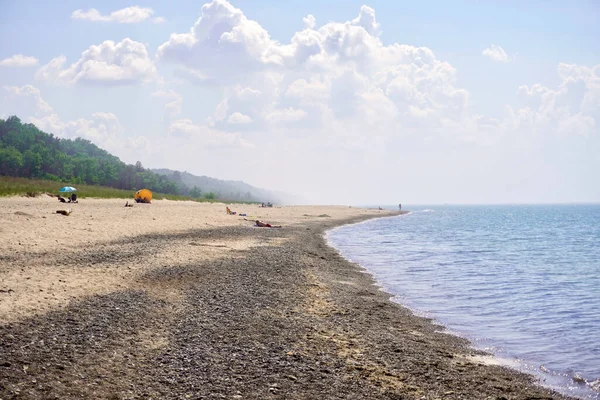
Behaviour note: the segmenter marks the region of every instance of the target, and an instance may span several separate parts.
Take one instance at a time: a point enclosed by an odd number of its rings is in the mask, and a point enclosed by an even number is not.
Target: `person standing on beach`
[[[401,203],[399,203],[399,210],[401,210]]]

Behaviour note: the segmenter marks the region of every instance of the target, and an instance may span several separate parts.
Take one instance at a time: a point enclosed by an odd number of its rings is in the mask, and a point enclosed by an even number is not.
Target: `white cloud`
[[[92,8],[86,11],[79,9],[73,12],[71,16],[72,19],[92,21],[93,22],[105,22],[128,23],[139,23],[149,19],[154,15],[154,11],[150,8],[145,8],[137,6],[133,6],[114,11],[107,15],[103,15],[96,9]],[[153,23],[160,23],[164,22],[164,18],[160,17],[151,18]]]
[[[266,65],[283,65],[289,54],[289,50],[272,39],[267,31],[255,21],[248,19],[241,11],[224,0],[216,0],[202,6],[202,15],[188,33],[172,34],[168,41],[159,46],[157,54],[158,58],[165,61],[174,62],[202,71],[211,75],[230,75],[237,72],[241,69],[247,70],[260,68]]]
[[[175,63],[180,69],[177,76],[207,87],[218,82],[218,87],[225,88],[225,97],[208,123],[219,128],[229,114],[222,111],[227,108],[251,118],[255,130],[277,121],[296,121],[296,127],[302,129],[336,129],[345,132],[357,129],[366,129],[374,124],[380,129],[386,126],[402,126],[406,134],[425,125],[430,127],[430,131],[443,130],[451,120],[460,123],[468,109],[469,96],[466,90],[455,87],[456,71],[449,63],[438,60],[430,49],[399,44],[384,45],[379,38],[380,28],[374,9],[363,6],[356,18],[345,22],[330,22],[315,30],[312,16],[305,17],[305,29],[295,34],[287,45],[275,41],[259,23],[248,19],[243,12],[224,0],[216,0],[202,6],[202,14],[188,33],[172,34],[168,41],[159,46],[157,57],[166,62]],[[251,87],[259,93],[250,101],[240,96],[239,88]]]
[[[317,103],[326,101],[330,95],[330,88],[327,82],[322,81],[317,78],[314,78],[309,81],[302,78],[297,80],[296,80],[289,85],[285,91],[285,95],[298,100],[303,103]]]
[[[19,86],[6,86],[3,88],[5,93],[3,100],[3,105],[2,109],[9,114],[2,117],[13,115],[21,116],[24,115],[43,116],[53,112],[52,108],[47,102],[42,99],[40,91],[38,88],[31,85]]]
[[[316,20],[314,16],[310,14],[303,18],[303,23],[305,28],[309,29],[313,29],[316,25]]]
[[[37,65],[39,61],[36,57],[29,56],[25,56],[21,54],[17,54],[0,61],[0,66],[13,67],[28,67]]]
[[[234,113],[230,115],[227,121],[230,124],[247,124],[252,122],[252,118],[239,112],[234,112]]]
[[[252,136],[257,146],[286,158],[286,166],[280,173],[296,183],[305,178],[307,188],[328,181],[325,177],[301,167],[306,154],[320,154],[334,165],[368,164],[371,172],[378,165],[384,166],[410,164],[430,168],[408,153],[402,153],[404,146],[433,154],[438,163],[453,163],[467,176],[472,166],[462,159],[456,161],[459,152],[468,159],[469,151],[482,152],[478,160],[483,164],[503,163],[497,158],[503,149],[518,150],[522,156],[541,140],[559,140],[568,136],[590,137],[598,131],[596,86],[597,69],[560,65],[559,72],[565,79],[558,89],[534,85],[519,90],[520,104],[506,107],[505,117],[491,118],[470,111],[470,93],[457,85],[457,71],[450,63],[439,59],[431,49],[398,43],[384,44],[379,37],[381,30],[374,10],[364,6],[357,17],[344,22],[330,22],[317,28],[313,17],[303,18],[304,27],[287,42],[276,42],[259,23],[248,19],[242,11],[222,0],[216,0],[202,7],[202,14],[190,31],[174,35],[159,47],[157,58],[194,72],[200,79],[188,79],[223,96],[209,120],[209,126],[215,130],[228,131],[228,121],[239,113],[251,119]],[[498,62],[509,62],[512,58],[499,46],[493,45],[483,53]],[[294,149],[300,156],[295,157],[284,149]],[[504,169],[513,168],[507,160]],[[461,149],[446,154],[449,148]],[[473,173],[472,180],[481,183]],[[438,185],[450,184],[448,180]]]
[[[498,62],[506,63],[510,62],[509,57],[503,48],[499,45],[491,44],[490,47],[483,50],[482,54],[492,60]]]
[[[562,135],[588,136],[597,131],[596,119],[600,117],[600,78],[595,72],[600,69],[600,65],[593,68],[571,64],[560,63],[558,67],[558,73],[562,81],[556,89],[537,84],[520,86],[517,92],[520,106],[507,108],[507,124],[513,129],[525,128],[534,132],[555,133]]]
[[[354,25],[363,27],[369,34],[376,36],[379,34],[380,28],[380,24],[376,20],[375,14],[375,10],[367,6],[363,5],[360,10],[359,16],[352,20],[352,24]]]
[[[144,44],[126,38],[118,43],[108,40],[99,45],[94,45],[82,53],[81,58],[69,66],[65,65],[67,61],[65,56],[56,57],[47,64],[41,67],[36,73],[36,79],[53,83],[66,85],[79,84],[126,85],[135,84],[149,80],[156,76],[156,69],[148,54]]]

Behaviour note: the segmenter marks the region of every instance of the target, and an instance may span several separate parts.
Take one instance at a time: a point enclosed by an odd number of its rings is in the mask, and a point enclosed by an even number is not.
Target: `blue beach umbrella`
[[[76,191],[77,189],[73,187],[69,186],[65,186],[59,190],[59,193],[71,193]]]

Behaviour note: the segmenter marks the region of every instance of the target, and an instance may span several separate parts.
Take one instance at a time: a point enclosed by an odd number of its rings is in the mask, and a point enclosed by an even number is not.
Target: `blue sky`
[[[15,115],[61,137],[84,136],[128,162],[142,161],[145,166],[174,168],[226,179],[244,180],[255,185],[302,194],[307,202],[366,203],[474,203],[600,201],[596,173],[600,168],[600,26],[600,5],[592,1],[454,1],[395,2],[385,1],[191,1],[130,3],[121,1],[64,1],[57,3],[6,0],[0,4],[0,34],[4,39],[0,51],[0,116]]]

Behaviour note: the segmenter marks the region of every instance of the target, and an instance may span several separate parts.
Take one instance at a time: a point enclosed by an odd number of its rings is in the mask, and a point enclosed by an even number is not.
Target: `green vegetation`
[[[183,183],[174,181],[163,175],[144,169],[140,161],[133,165],[129,165],[85,139],[61,139],[41,131],[34,124],[23,124],[18,117],[12,116],[5,120],[0,119],[0,175],[7,176],[58,181],[75,185],[97,185],[126,190],[133,190],[147,188],[154,192],[176,195],[187,195],[188,189]]]
[[[116,157],[85,139],[62,139],[42,131],[32,124],[24,124],[17,116],[12,116],[5,120],[0,119],[0,196],[50,193],[55,195],[60,187],[70,185],[78,187],[78,197],[119,198],[132,198],[135,191],[144,188],[150,189],[155,199],[214,201],[224,200],[241,203],[256,202],[259,196],[252,196],[249,191],[243,195],[234,186],[239,185],[256,191],[264,198],[267,192],[254,188],[242,182],[221,181],[206,177],[198,178],[185,172],[173,171],[166,173],[158,173],[144,168],[139,160],[135,165],[126,164]],[[200,183],[183,181],[190,177],[201,179]]]
[[[41,180],[0,176],[0,196],[12,196],[14,195],[35,197],[46,193],[52,195],[57,195],[60,188],[69,183],[49,180]],[[134,190],[126,190],[107,187],[82,184],[84,185],[77,185],[77,194],[79,198],[112,198],[133,199],[134,194]],[[164,194],[153,192],[153,199],[186,200],[192,200],[202,202],[209,201],[202,198],[193,198],[189,196],[180,195]]]

